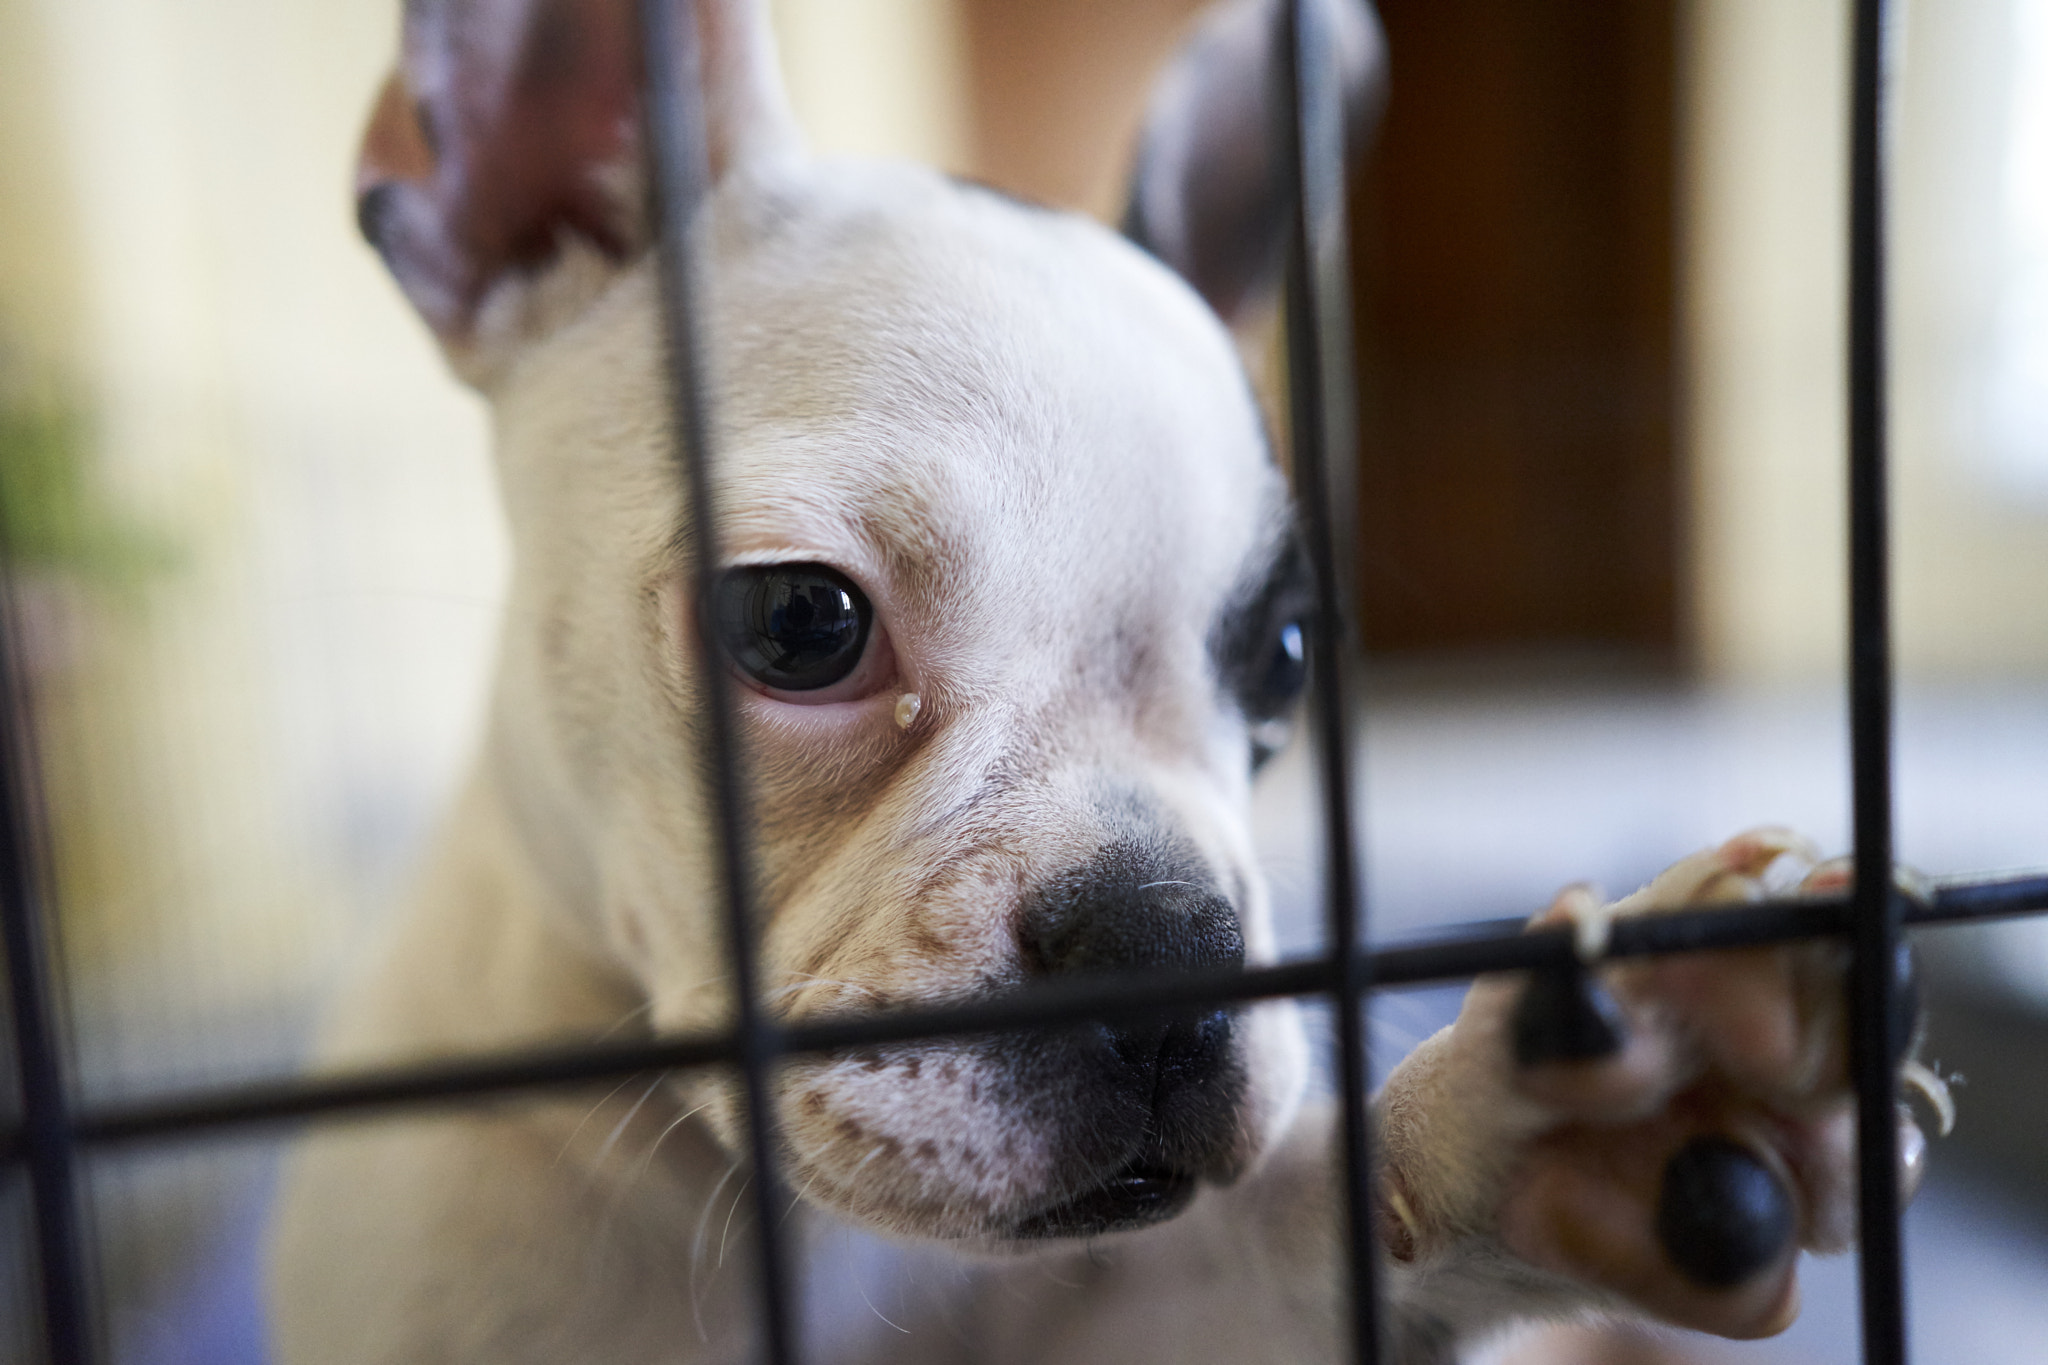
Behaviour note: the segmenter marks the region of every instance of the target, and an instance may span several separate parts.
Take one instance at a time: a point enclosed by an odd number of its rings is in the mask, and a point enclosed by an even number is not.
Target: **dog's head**
[[[364,226],[458,364],[493,400],[501,477],[517,553],[488,762],[535,870],[589,941],[634,977],[663,1028],[715,1027],[730,1007],[698,759],[698,636],[732,673],[752,784],[766,985],[786,1018],[969,998],[1066,973],[1242,963],[1270,953],[1270,929],[1245,823],[1251,770],[1280,740],[1302,677],[1307,585],[1284,486],[1229,333],[1205,296],[1146,252],[1092,224],[912,167],[807,160],[782,103],[763,23],[750,4],[698,3],[714,188],[706,206],[702,301],[725,586],[702,620],[686,598],[654,279],[643,248],[629,0],[417,0],[408,10],[406,60],[379,103],[360,182]],[[999,1240],[1130,1226],[1174,1211],[1200,1179],[1229,1180],[1254,1163],[1296,1104],[1306,1052],[1292,1013],[1280,1006],[1030,1037],[927,1042],[781,1067],[778,1085],[792,1181],[820,1203],[899,1232]],[[1255,296],[1281,220],[1259,149],[1270,14],[1259,5],[1216,25],[1160,96],[1138,198],[1153,241],[1214,301],[1237,308]],[[1371,31],[1347,6],[1343,31],[1363,72]],[[1194,136],[1205,122],[1251,124],[1249,140]],[[713,1124],[731,1133],[731,1100],[706,1085]],[[1247,216],[1218,179],[1242,181],[1260,210]],[[1216,234],[1205,231],[1202,203],[1227,205]]]

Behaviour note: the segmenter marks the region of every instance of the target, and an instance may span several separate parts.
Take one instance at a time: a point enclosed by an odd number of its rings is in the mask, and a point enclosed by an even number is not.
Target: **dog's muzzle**
[[[1066,1092],[1080,1131],[1073,1194],[1019,1222],[1019,1237],[1083,1236],[1160,1221],[1183,1209],[1201,1178],[1230,1178],[1241,1158],[1245,1078],[1230,1010],[1169,1013],[1141,1023],[1091,1026],[1043,1043],[1060,1065],[1031,1067],[1048,1083]],[[1090,863],[1045,884],[1026,906],[1019,933],[1023,961],[1033,974],[1047,977],[1241,966],[1246,952],[1235,908],[1212,889],[1206,870],[1125,846],[1111,846]]]

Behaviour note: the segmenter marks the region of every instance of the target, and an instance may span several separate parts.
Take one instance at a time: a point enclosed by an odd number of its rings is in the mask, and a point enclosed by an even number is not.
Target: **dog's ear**
[[[501,287],[532,285],[569,251],[616,264],[633,258],[646,244],[640,151],[639,47],[635,0],[406,0],[402,58],[378,98],[361,150],[356,185],[359,223],[427,322],[458,358],[478,340],[479,315]],[[695,12],[707,145],[714,181],[750,163],[793,153],[800,143],[783,93],[763,7],[757,0],[676,0]]]
[[[1228,322],[1237,323],[1271,296],[1279,273],[1287,224],[1286,179],[1275,157],[1280,65],[1288,0],[1227,0],[1207,16],[1162,76],[1152,96],[1131,181],[1124,231],[1184,276]],[[1381,30],[1368,0],[1315,0],[1321,29],[1334,47],[1344,94],[1348,150],[1363,148],[1385,99],[1385,58]]]

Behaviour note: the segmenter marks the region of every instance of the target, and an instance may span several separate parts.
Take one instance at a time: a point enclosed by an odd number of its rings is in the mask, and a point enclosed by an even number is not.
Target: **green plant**
[[[90,485],[86,423],[76,410],[51,401],[0,402],[0,558],[9,568],[66,573],[109,586],[130,586],[170,565],[173,558],[168,542],[112,510]]]

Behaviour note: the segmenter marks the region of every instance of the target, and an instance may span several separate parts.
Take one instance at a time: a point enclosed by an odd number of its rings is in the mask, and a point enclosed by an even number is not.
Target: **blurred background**
[[[506,556],[479,402],[459,387],[353,227],[348,176],[366,107],[396,48],[398,0],[0,0],[0,529],[34,697],[79,1090],[95,1099],[290,1070],[324,998],[396,897],[475,740]],[[1369,664],[1361,775],[1374,933],[1529,911],[1579,877],[1624,891],[1676,857],[1753,823],[1795,823],[1835,850],[1847,845],[1842,426],[1846,7],[1840,0],[1382,0],[1394,72],[1386,121],[1352,193],[1360,391],[1358,588]],[[2048,0],[1947,0],[1906,10],[1893,147],[1893,433],[1902,856],[1937,875],[2048,863]],[[1193,0],[774,0],[798,110],[825,151],[912,157],[1113,221],[1147,83],[1199,7]],[[1926,1363],[2036,1360],[2048,1323],[2048,925],[2014,924],[1922,936],[1934,1000],[1930,1057],[1959,1081],[1960,1121],[1908,1223],[1915,1359]],[[240,1138],[98,1157],[91,1171],[108,1339],[123,1363],[260,1360],[255,1259],[274,1146]],[[1837,1363],[1855,1359],[1852,1261],[1812,1266],[1801,1324],[1773,1343],[1633,1342],[1638,1358]],[[1261,832],[1293,948],[1316,946],[1309,777],[1299,752],[1275,765],[1261,792]],[[1381,1066],[1451,1015],[1455,990],[1389,996],[1374,1014]],[[0,1249],[0,1359],[26,1358],[20,1260]],[[0,1239],[20,1222],[18,1191],[0,1187]]]

